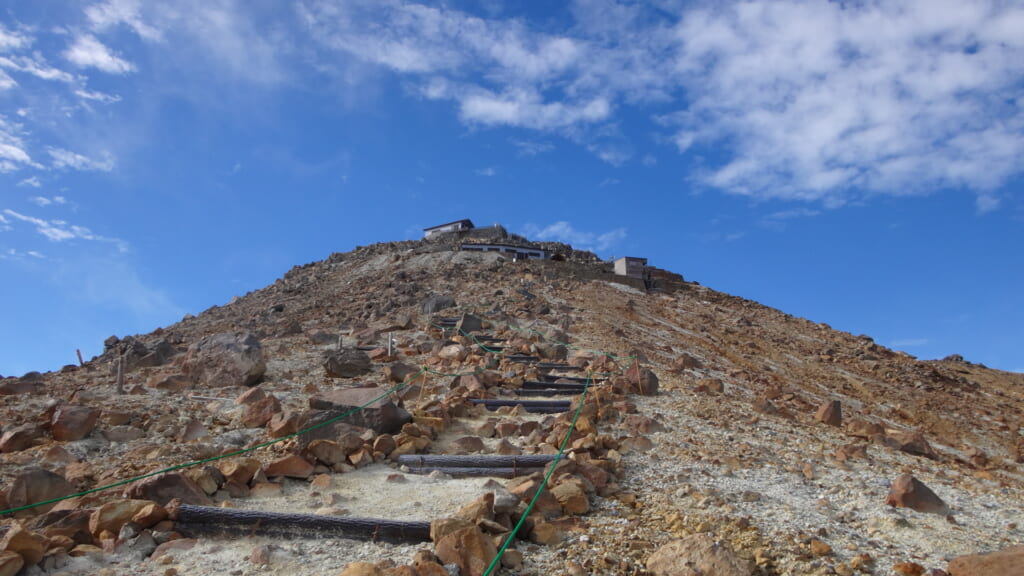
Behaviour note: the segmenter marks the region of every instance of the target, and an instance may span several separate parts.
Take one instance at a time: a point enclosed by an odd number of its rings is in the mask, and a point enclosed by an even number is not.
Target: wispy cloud
[[[57,196],[50,198],[41,196],[29,197],[29,201],[41,207],[44,207],[52,205],[62,205],[67,202],[65,197],[61,196]]]
[[[18,187],[25,187],[40,188],[42,185],[38,177],[32,176],[33,177],[26,178],[18,182]]]
[[[85,8],[85,14],[94,29],[98,31],[104,31],[112,27],[123,24],[127,26],[142,38],[151,41],[160,41],[164,37],[161,30],[144,21],[141,12],[140,2],[136,0],[108,0]]]
[[[548,142],[512,138],[508,141],[518,149],[519,156],[533,156],[554,150],[554,145]]]
[[[529,238],[544,241],[554,241],[568,243],[578,249],[597,251],[605,251],[618,245],[627,237],[626,228],[618,228],[602,233],[597,233],[578,230],[566,221],[559,221],[544,227],[541,227],[531,223],[524,226],[525,235]]]
[[[90,91],[83,88],[74,91],[74,94],[86,100],[96,101],[105,104],[120,102],[122,98],[118,95],[112,95],[97,91]]]
[[[98,40],[95,36],[88,34],[76,35],[74,42],[64,53],[65,58],[74,64],[82,68],[95,68],[107,73],[120,75],[133,72],[135,68],[133,64],[121,58]]]
[[[474,171],[476,175],[487,177],[491,177],[496,176],[497,172],[496,168],[492,167],[484,167]]]
[[[53,159],[53,167],[57,169],[71,169],[85,171],[95,171],[108,172],[114,169],[115,164],[115,160],[112,154],[106,151],[99,152],[100,159],[96,159],[87,157],[81,154],[58,148],[52,148],[47,151]]]
[[[112,244],[117,246],[119,252],[128,252],[128,245],[124,241],[95,234],[88,228],[82,226],[74,225],[62,220],[48,220],[23,214],[10,209],[5,209],[1,212],[10,218],[6,222],[12,219],[28,223],[34,225],[37,232],[51,241],[58,243],[78,239]]]

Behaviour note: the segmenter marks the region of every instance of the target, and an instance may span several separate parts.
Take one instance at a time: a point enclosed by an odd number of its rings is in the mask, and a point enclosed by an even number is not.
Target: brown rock
[[[244,333],[225,333],[210,335],[189,347],[183,363],[184,372],[196,381],[209,387],[250,386],[257,384],[263,377],[266,370],[266,363],[261,345],[256,335]]]
[[[115,500],[103,504],[91,514],[89,524],[89,530],[97,539],[102,532],[107,531],[118,534],[123,525],[130,521],[145,508],[156,504],[147,500]]]
[[[976,554],[957,557],[952,559],[947,568],[948,576],[1024,576],[1024,546],[1018,545],[1001,550],[985,554]]]
[[[168,472],[140,480],[129,485],[124,492],[124,497],[143,500],[151,500],[165,507],[173,499],[180,499],[183,503],[197,505],[213,505],[212,501],[198,485],[184,474],[180,472]]]
[[[131,521],[139,525],[143,528],[150,528],[163,521],[168,518],[168,511],[162,506],[153,502],[149,502],[138,510],[132,517]]]
[[[493,520],[495,516],[494,511],[494,506],[495,496],[493,492],[487,492],[477,499],[459,509],[456,513],[456,517],[467,520],[478,525],[481,520]]]
[[[281,411],[281,405],[279,400],[273,395],[269,395],[261,399],[246,405],[244,412],[242,416],[241,423],[244,427],[251,428],[261,427],[267,424],[275,415]]]
[[[923,576],[925,572],[925,568],[920,564],[913,562],[901,562],[903,563],[898,563],[893,566],[893,571],[900,576]]]
[[[849,435],[866,439],[871,439],[877,435],[884,434],[885,430],[881,425],[861,419],[851,419],[847,425],[846,431]]]
[[[150,556],[151,561],[174,551],[183,551],[192,549],[197,544],[197,540],[181,538],[182,539],[172,540],[159,545]]]
[[[551,492],[561,505],[564,511],[568,514],[575,514],[579,515],[586,514],[589,510],[589,503],[586,494],[577,482],[564,482],[551,489]]]
[[[19,554],[24,560],[26,565],[35,565],[42,559],[49,547],[49,540],[40,534],[24,529],[20,524],[13,524],[0,541],[0,549]]]
[[[462,454],[478,452],[482,452],[485,448],[483,440],[477,436],[464,436],[452,442],[452,449],[455,453]]]
[[[248,485],[258,470],[262,467],[262,463],[258,459],[252,458],[239,458],[221,463],[219,468],[226,481],[231,481],[238,484]]]
[[[267,425],[267,433],[272,438],[281,438],[295,433],[299,431],[301,422],[301,416],[289,410],[284,410],[273,415]]]
[[[738,557],[728,546],[720,544],[706,534],[695,534],[679,540],[672,541],[658,549],[647,559],[646,568],[654,576],[702,576],[706,575],[725,576],[750,576],[755,572],[750,563]]]
[[[375,439],[373,443],[373,451],[379,453],[386,455],[390,454],[397,446],[397,444],[393,436],[389,434],[382,434]]]
[[[430,527],[430,535],[431,539],[435,544],[448,535],[462,529],[468,528],[473,526],[472,522],[463,518],[443,518],[432,521]]]
[[[335,390],[309,399],[309,405],[312,409],[325,411],[329,418],[335,418],[359,409],[343,419],[344,423],[365,428],[370,428],[379,433],[395,433],[402,429],[403,424],[412,421],[412,416],[393,402],[385,390],[378,387],[366,387]],[[305,426],[312,425],[308,421]]]
[[[624,372],[625,379],[629,382],[629,391],[646,396],[652,396],[657,395],[659,388],[659,380],[652,370],[644,368],[640,368],[635,364]]]
[[[391,383],[400,383],[404,382],[420,371],[417,368],[400,362],[397,362],[384,367],[384,375]]]
[[[524,502],[529,503],[543,484],[543,475],[536,473],[529,476],[512,479],[506,484],[507,490]],[[538,498],[533,510],[547,517],[556,517],[561,515],[562,508],[556,497],[548,490],[544,490]]]
[[[92,510],[77,509],[73,510],[63,509],[55,509],[35,519],[31,526],[26,527],[39,532],[52,541],[67,539],[79,544],[92,544],[94,540],[89,528]]]
[[[14,576],[20,571],[24,564],[24,561],[21,555],[12,551],[2,551],[0,554],[0,576]]]
[[[906,507],[920,512],[946,515],[951,514],[948,506],[930,489],[910,474],[903,474],[894,481],[887,498],[886,504],[896,507]]]
[[[692,355],[687,353],[683,353],[673,360],[673,369],[678,372],[690,369],[699,369],[703,368],[703,363],[699,359]]]
[[[385,576],[385,572],[375,564],[368,562],[355,562],[347,565],[338,576]]]
[[[197,420],[190,420],[179,433],[177,438],[179,442],[187,443],[210,438],[210,433],[206,426],[201,422]]]
[[[476,525],[456,530],[447,534],[436,543],[436,553],[443,563],[448,564],[455,563],[459,568],[459,574],[463,576],[482,576],[487,568],[497,555],[497,549],[492,539],[486,535]]]
[[[331,440],[318,439],[310,443],[306,450],[319,461],[328,466],[333,466],[342,462],[346,462],[349,451],[346,447],[339,443]],[[362,447],[362,442],[360,439],[358,446]]]
[[[263,389],[257,386],[255,386],[245,391],[235,399],[235,405],[246,405],[255,403],[265,398],[266,394]]]
[[[820,557],[833,555],[833,550],[830,545],[814,537],[809,543],[809,547],[812,555]]]
[[[84,438],[90,434],[95,428],[100,415],[100,411],[86,406],[62,405],[55,409],[51,418],[51,433],[56,441],[76,441]]]
[[[314,465],[304,458],[294,454],[292,454],[276,460],[267,465],[264,471],[268,477],[281,476],[303,479],[309,478],[313,473]]]
[[[44,469],[38,468],[26,471],[15,478],[7,495],[8,505],[12,508],[17,508],[66,496],[76,493],[75,487],[62,476]],[[45,512],[53,508],[55,504],[48,504],[30,509],[28,514],[37,514]]]
[[[828,425],[839,427],[842,423],[841,401],[836,400],[826,402],[819,407],[816,416],[817,420]]]
[[[0,437],[0,453],[7,453],[21,451],[44,441],[44,432],[40,427],[29,424],[7,429]]]
[[[272,549],[270,545],[264,545],[257,545],[252,551],[249,558],[250,562],[257,565],[265,566],[271,564],[271,559]]]
[[[438,357],[442,359],[458,361],[461,362],[469,355],[469,349],[466,347],[459,344],[454,344],[443,347],[438,353]]]
[[[937,455],[927,441],[922,433],[918,432],[887,430],[886,435],[887,438],[896,442],[897,449],[911,454],[923,456],[932,459],[937,459]]]
[[[340,351],[333,351],[326,356],[323,366],[328,376],[334,378],[353,378],[361,376],[373,370],[370,358],[366,353],[355,348],[347,348]]]
[[[195,383],[191,378],[183,374],[175,374],[171,375],[157,375],[152,377],[147,381],[146,386],[154,389],[175,392],[180,392],[194,387]]]
[[[529,536],[530,541],[542,545],[554,545],[562,542],[565,536],[565,532],[561,526],[551,522],[541,521],[537,521],[531,530]]]
[[[625,427],[636,434],[652,434],[650,433],[665,431],[664,426],[655,419],[638,414],[630,414],[625,417],[624,422]]]

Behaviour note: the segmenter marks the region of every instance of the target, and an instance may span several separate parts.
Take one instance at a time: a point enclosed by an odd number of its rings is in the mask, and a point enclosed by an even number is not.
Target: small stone
[[[909,474],[903,474],[893,482],[885,504],[896,507],[906,507],[920,512],[947,515],[951,513],[948,507],[931,489]]]
[[[833,555],[832,547],[828,544],[818,539],[812,539],[809,544],[812,555],[820,557]]]
[[[839,427],[842,423],[842,417],[841,402],[836,400],[826,402],[820,406],[816,414],[816,418],[818,421],[831,426]]]
[[[269,565],[271,562],[272,547],[268,545],[259,545],[254,548],[251,553],[249,559],[251,563],[258,565]]]
[[[893,571],[900,576],[922,576],[925,572],[925,568],[921,565],[914,562],[904,562],[893,565]]]

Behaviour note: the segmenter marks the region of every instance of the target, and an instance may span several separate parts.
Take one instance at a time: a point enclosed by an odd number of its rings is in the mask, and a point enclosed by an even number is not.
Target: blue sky
[[[271,283],[291,267],[369,243],[418,237],[422,227],[467,217],[482,225],[497,222],[535,239],[567,241],[606,256],[636,255],[703,284],[858,334],[926,359],[956,353],[998,369],[1024,371],[1024,198],[1024,3],[948,0],[861,2],[718,2],[577,0],[572,2],[341,0],[106,0],[47,2],[0,1],[0,375],[51,369],[101,352],[104,337],[147,332]]]

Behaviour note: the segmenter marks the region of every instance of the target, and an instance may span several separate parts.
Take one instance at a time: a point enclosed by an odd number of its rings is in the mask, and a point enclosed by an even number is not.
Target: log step
[[[410,473],[421,474],[427,474],[436,471],[449,475],[454,478],[477,477],[485,477],[514,478],[529,475],[538,472],[544,472],[545,468],[541,467],[484,467],[480,468],[472,467],[420,467],[422,468],[410,469]]]
[[[478,468],[495,467],[532,467],[543,466],[558,459],[558,454],[544,455],[458,455],[436,454],[407,454],[398,456],[397,463],[411,468],[416,467],[474,467]]]
[[[381,541],[397,543],[417,543],[430,541],[430,521],[404,521],[368,518],[290,513],[281,513],[181,504],[169,510],[175,522],[175,529],[185,535],[200,533],[221,532],[291,536],[332,536],[367,541]]]
[[[503,406],[522,406],[525,411],[532,413],[556,413],[569,411],[571,401],[542,400],[513,400],[491,399],[470,399],[469,402],[475,405],[482,405],[486,406],[488,410],[494,411]]]
[[[566,396],[572,396],[582,394],[584,390],[581,388],[577,390],[569,389],[515,389],[511,390],[511,393],[516,396],[539,396],[543,397]]]
[[[582,392],[586,386],[582,383],[566,383],[546,382],[524,381],[521,388],[524,389],[553,389],[576,390]]]

